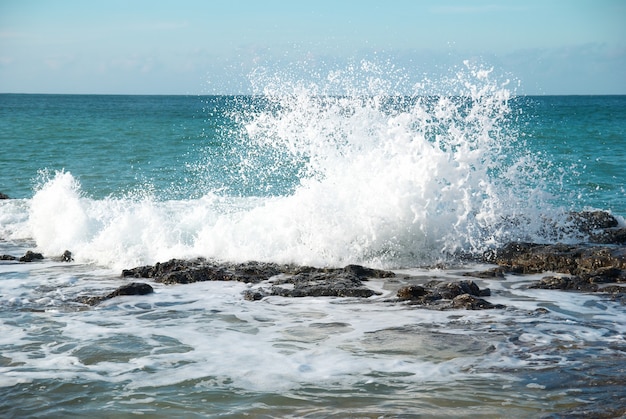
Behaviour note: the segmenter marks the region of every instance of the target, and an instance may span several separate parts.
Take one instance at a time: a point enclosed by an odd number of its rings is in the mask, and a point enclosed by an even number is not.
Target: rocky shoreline
[[[173,259],[166,262],[123,270],[120,277],[134,281],[118,287],[115,291],[99,296],[81,296],[76,302],[92,306],[109,299],[124,295],[146,295],[154,291],[148,282],[136,282],[141,279],[163,284],[186,284],[203,281],[238,281],[252,285],[242,295],[246,300],[257,301],[269,296],[292,297],[337,297],[368,298],[380,293],[366,285],[370,279],[399,283],[395,298],[385,300],[390,303],[403,303],[436,310],[457,309],[477,310],[482,309],[500,309],[506,306],[491,303],[484,298],[492,295],[488,288],[482,289],[471,279],[455,281],[424,280],[405,276],[399,277],[395,272],[368,268],[358,265],[349,265],[343,268],[325,268],[257,262],[237,263],[224,263],[199,258],[190,260]],[[473,258],[472,262],[491,264],[495,267],[485,271],[464,273],[465,277],[472,278],[505,279],[505,274],[523,275],[549,272],[550,274],[530,284],[528,288],[534,288],[609,294],[614,299],[626,303],[626,272],[626,228],[620,227],[617,219],[606,211],[572,213],[570,226],[586,236],[587,240],[578,244],[547,244],[515,242]],[[45,257],[29,250],[19,261],[24,263],[35,262]],[[53,260],[68,262],[73,260],[72,253],[68,251]],[[0,260],[18,260],[14,255],[0,255]]]

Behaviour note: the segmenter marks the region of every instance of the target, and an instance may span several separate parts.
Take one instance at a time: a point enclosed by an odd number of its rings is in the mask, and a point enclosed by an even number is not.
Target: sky
[[[418,81],[422,77],[437,78],[469,59],[493,69],[493,73],[517,81],[518,94],[626,94],[626,0],[527,0],[523,1],[421,0],[283,0],[158,0],[110,0],[97,2],[78,0],[0,0],[0,93],[165,94],[229,94],[254,92],[249,75],[262,70],[299,77],[298,72],[309,73],[339,69],[364,60],[384,61]]]

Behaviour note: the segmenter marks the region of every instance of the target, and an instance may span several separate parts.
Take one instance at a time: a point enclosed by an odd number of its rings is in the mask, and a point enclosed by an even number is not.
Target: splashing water
[[[313,81],[291,81],[285,76],[256,71],[251,77],[256,96],[236,99],[228,111],[230,126],[221,132],[230,148],[221,183],[199,199],[168,201],[146,198],[92,200],[83,196],[77,181],[67,172],[58,173],[40,188],[31,202],[29,226],[39,247],[50,254],[73,248],[77,258],[115,266],[128,266],[176,257],[202,256],[230,260],[256,260],[321,265],[356,263],[387,267],[426,265],[449,255],[478,252],[512,239],[537,238],[542,227],[537,220],[557,211],[544,203],[540,165],[528,154],[517,132],[510,101],[515,100],[507,82],[493,81],[492,72],[467,64],[452,77],[436,83],[426,81],[409,86],[404,72],[364,62],[358,66],[317,76]],[[446,90],[445,94],[428,94],[436,90]]]

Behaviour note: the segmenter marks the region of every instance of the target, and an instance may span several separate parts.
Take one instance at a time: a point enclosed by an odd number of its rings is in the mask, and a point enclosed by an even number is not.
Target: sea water
[[[570,210],[607,209],[625,224],[626,96],[519,97],[510,83],[487,69],[463,66],[450,78],[407,85],[403,75],[366,63],[305,79],[259,71],[251,75],[254,96],[0,95],[0,191],[14,199],[0,201],[0,254],[19,256],[33,249],[49,258],[35,263],[0,262],[0,411],[7,417],[45,416],[328,417],[503,417],[535,417],[577,411],[599,412],[623,408],[626,322],[623,305],[604,296],[527,288],[540,275],[476,281],[492,290],[491,302],[506,305],[506,309],[478,311],[432,311],[387,301],[407,275],[425,279],[459,280],[466,271],[486,267],[467,265],[467,257],[515,240],[577,242],[581,237],[547,229],[546,225],[564,224]],[[177,258],[200,257],[226,261],[260,261],[328,266],[356,263],[397,271],[396,279],[367,283],[380,293],[368,299],[266,297],[261,301],[245,301],[241,295],[250,285],[229,282],[168,286],[153,283],[154,295],[119,297],[90,308],[74,302],[78,296],[103,295],[123,284],[121,269]],[[71,264],[54,260],[67,249],[74,255]]]

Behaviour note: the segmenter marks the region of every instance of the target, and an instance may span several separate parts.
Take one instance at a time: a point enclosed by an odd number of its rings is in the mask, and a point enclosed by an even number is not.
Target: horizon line
[[[160,96],[199,97],[254,96],[260,97],[271,95],[250,93],[178,93],[174,94],[160,93],[49,93],[17,92],[0,92],[0,95],[20,95],[25,96],[29,95],[36,96],[104,96]],[[626,93],[536,93],[534,94],[513,94],[512,97],[539,96],[575,96],[579,97],[588,96],[626,96]],[[423,94],[418,96],[441,96],[441,94]],[[347,95],[335,94],[337,95],[315,95],[318,96],[351,96]],[[391,96],[416,96],[411,94],[403,95],[388,95]],[[453,96],[460,96],[458,95],[450,95]]]

